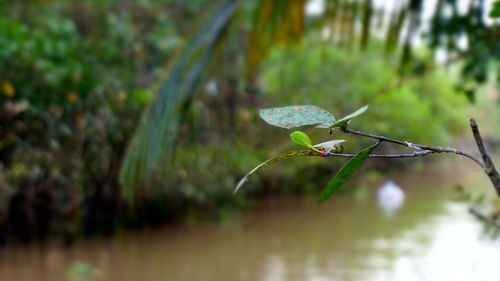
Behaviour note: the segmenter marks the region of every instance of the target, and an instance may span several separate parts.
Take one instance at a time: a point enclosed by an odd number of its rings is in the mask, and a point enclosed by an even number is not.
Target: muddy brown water
[[[99,239],[80,241],[69,250],[54,244],[43,249],[36,246],[0,249],[0,281],[33,280],[48,281],[71,280],[69,271],[79,262],[93,267],[92,273],[75,280],[159,281],[163,280],[188,281],[232,281],[243,280],[288,281],[367,280],[371,281],[406,280],[499,280],[500,243],[484,234],[482,225],[467,212],[468,204],[454,200],[453,185],[460,183],[478,193],[484,188],[488,193],[491,188],[487,178],[467,159],[456,159],[417,165],[405,172],[381,176],[365,173],[366,181],[359,184],[364,188],[353,196],[337,196],[320,205],[315,204],[315,198],[275,198],[266,200],[254,209],[235,214],[221,222],[209,222],[177,224],[160,229],[121,234],[109,239]],[[406,202],[399,211],[390,215],[380,210],[375,197],[377,188],[387,179],[392,180],[406,192]]]

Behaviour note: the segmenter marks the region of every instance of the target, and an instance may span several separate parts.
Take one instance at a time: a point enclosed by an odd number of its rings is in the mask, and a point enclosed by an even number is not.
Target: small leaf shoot
[[[365,112],[368,108],[370,106],[366,105],[340,119],[330,126],[330,128],[342,128],[346,127],[350,120],[360,115]]]
[[[312,146],[317,149],[321,149],[325,151],[326,152],[333,152],[340,153],[342,149],[340,144],[346,141],[347,140],[341,139],[336,139],[338,140],[334,140],[323,142]]]
[[[307,147],[311,147],[312,145],[312,143],[308,135],[303,132],[299,131],[294,131],[294,132],[290,134],[290,139],[291,137],[292,141],[301,146]]]

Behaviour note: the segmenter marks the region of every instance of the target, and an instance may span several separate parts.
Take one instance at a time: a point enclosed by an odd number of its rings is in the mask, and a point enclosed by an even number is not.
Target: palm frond
[[[122,193],[126,198],[130,199],[137,195],[143,195],[148,187],[150,180],[155,173],[161,173],[168,164],[174,151],[181,121],[186,113],[187,107],[195,94],[195,91],[205,69],[210,62],[216,46],[221,39],[225,29],[235,13],[239,1],[229,1],[219,6],[199,32],[194,36],[179,56],[159,90],[142,119],[129,146],[122,163],[119,179],[122,186]]]

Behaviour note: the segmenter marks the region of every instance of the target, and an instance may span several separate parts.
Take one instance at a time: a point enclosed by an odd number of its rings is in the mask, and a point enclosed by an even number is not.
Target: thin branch
[[[495,227],[500,229],[500,223],[493,219],[489,218],[473,208],[469,208],[469,213],[470,213],[480,220]]]
[[[500,176],[491,158],[487,152],[478,128],[477,124],[474,119],[470,119],[470,126],[483,161],[480,159],[470,154],[456,148],[448,147],[436,147],[411,143],[406,141],[402,141],[386,137],[361,132],[349,129],[346,127],[336,130],[345,133],[375,139],[382,142],[388,142],[415,149],[424,150],[420,152],[428,152],[421,155],[416,152],[409,154],[393,155],[389,157],[385,157],[382,155],[377,155],[377,158],[407,158],[421,156],[431,153],[452,153],[464,156],[474,161],[482,168],[489,178],[498,196],[500,197]]]
[[[393,143],[409,147],[411,147],[409,142],[401,141],[383,136],[381,136],[365,133],[353,130],[347,129],[349,128],[343,128],[345,129],[337,130],[338,131],[350,134],[357,135],[370,138],[376,139],[380,141],[390,142]],[[412,147],[415,148],[417,147]]]
[[[412,153],[402,154],[371,154],[367,157],[370,158],[383,158],[387,159],[400,158],[412,158],[424,156],[429,154],[436,153],[436,152],[428,150],[424,150],[422,151],[416,151]],[[357,154],[337,153],[330,153],[330,152],[323,155],[308,155],[310,156],[331,157],[338,157],[351,158],[355,156]]]
[[[424,150],[428,150],[437,153],[452,153],[464,156],[476,162],[481,168],[485,169],[485,166],[480,159],[468,153],[462,151],[458,149],[449,147],[434,147],[430,146],[411,143],[406,141],[402,141],[390,138],[383,136],[374,135],[348,129],[349,128],[344,128],[338,131],[342,132],[365,137],[366,137],[396,144],[404,146],[415,149]]]
[[[484,163],[483,169],[490,179],[496,191],[498,196],[500,196],[500,176],[491,158],[486,151],[484,143],[481,136],[476,122],[474,119],[470,119],[470,124],[474,138],[478,147],[480,153],[483,159]]]

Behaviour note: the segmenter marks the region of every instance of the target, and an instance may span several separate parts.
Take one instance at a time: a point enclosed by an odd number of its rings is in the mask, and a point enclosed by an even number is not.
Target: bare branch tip
[[[477,124],[474,118],[470,118],[470,124],[471,128],[475,129],[477,128]]]

